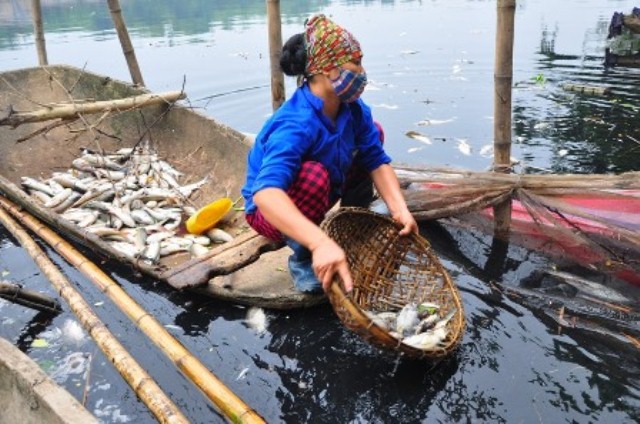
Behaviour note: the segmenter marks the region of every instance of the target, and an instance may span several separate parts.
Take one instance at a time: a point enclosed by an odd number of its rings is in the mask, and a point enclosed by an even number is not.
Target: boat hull
[[[197,209],[221,197],[239,198],[246,170],[246,157],[252,143],[251,138],[186,106],[160,104],[103,114],[86,115],[78,120],[65,122],[51,121],[23,124],[14,128],[0,125],[0,192],[69,240],[87,247],[99,254],[136,268],[148,275],[179,289],[197,288],[199,292],[218,298],[250,305],[287,308],[311,306],[324,301],[324,296],[302,294],[296,291],[287,272],[271,273],[267,268],[276,263],[285,269],[289,250],[258,235],[246,224],[242,210],[232,210],[218,226],[236,237],[233,241],[215,248],[203,258],[192,259],[186,252],[163,257],[158,263],[150,263],[125,256],[102,239],[63,219],[28,195],[20,183],[21,177],[48,178],[53,172],[67,170],[83,149],[110,152],[132,147],[141,141],[148,141],[160,157],[183,173],[181,182],[190,183],[207,178],[207,183],[188,199]],[[144,89],[69,66],[47,66],[0,73],[0,111],[31,111],[53,103],[115,100],[146,93]],[[232,274],[253,262],[256,284]],[[236,287],[219,281],[223,275],[240,282]],[[273,250],[275,257],[262,262],[261,254]]]

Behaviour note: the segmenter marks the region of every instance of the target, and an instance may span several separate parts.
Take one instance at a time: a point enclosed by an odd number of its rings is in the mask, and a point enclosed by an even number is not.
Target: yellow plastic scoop
[[[233,205],[233,201],[230,198],[226,197],[217,200],[207,205],[200,209],[186,221],[185,226],[187,231],[192,234],[202,234],[216,225],[231,209]]]

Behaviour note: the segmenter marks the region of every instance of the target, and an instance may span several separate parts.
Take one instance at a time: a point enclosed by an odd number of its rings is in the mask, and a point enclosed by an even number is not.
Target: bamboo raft
[[[288,248],[260,236],[247,226],[242,210],[231,210],[218,226],[235,237],[233,241],[215,246],[204,256],[193,259],[186,253],[177,253],[153,263],[129,258],[95,235],[73,224],[32,198],[21,185],[21,177],[46,178],[54,172],[68,168],[81,150],[115,151],[148,140],[162,158],[184,173],[184,182],[189,183],[208,177],[208,182],[188,199],[196,209],[222,197],[239,198],[245,175],[247,154],[252,142],[247,136],[174,101],[183,95],[172,96],[171,101],[130,84],[68,66],[47,66],[0,73],[0,193],[42,221],[70,241],[83,246],[103,257],[136,269],[179,290],[192,290],[224,301],[277,309],[306,307],[327,301],[323,295],[304,294],[295,290],[287,270]],[[127,104],[125,99],[136,97],[139,104]],[[94,110],[87,110],[100,101],[103,107]],[[108,107],[109,102],[119,101],[117,106]]]

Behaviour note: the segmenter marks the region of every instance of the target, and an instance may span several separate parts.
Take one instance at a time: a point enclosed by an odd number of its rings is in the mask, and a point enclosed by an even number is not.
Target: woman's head
[[[313,75],[321,73],[326,73],[348,62],[359,61],[362,56],[360,44],[352,34],[329,19],[324,15],[316,15],[307,20],[304,36],[305,36],[305,45],[307,52],[307,59],[306,74]]]
[[[316,15],[305,21],[305,32],[292,37],[284,44],[280,60],[280,67],[287,76],[302,76],[311,80],[317,75],[323,75],[327,81],[327,85],[333,88],[341,101],[350,102],[359,97],[366,84],[366,75],[362,66],[361,61],[363,55],[359,43],[352,34],[323,15]]]
[[[280,66],[285,75],[310,77],[314,75],[323,73],[328,74],[333,70],[351,62],[359,65],[363,55],[359,43],[354,36],[345,29],[336,24],[325,16],[320,14],[309,18],[305,24],[305,32],[293,36],[284,44],[280,58]]]

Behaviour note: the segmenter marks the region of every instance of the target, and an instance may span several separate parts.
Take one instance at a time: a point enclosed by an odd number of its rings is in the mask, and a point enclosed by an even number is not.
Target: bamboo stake
[[[280,0],[266,0],[267,7],[269,42],[271,79],[272,107],[274,111],[280,107],[285,100],[284,75],[279,66],[279,60],[282,48],[281,18],[280,7]]]
[[[29,112],[17,112],[11,111],[8,116],[0,119],[0,125],[6,125],[14,127],[27,123],[38,122],[56,119],[69,119],[77,117],[82,114],[93,114],[108,111],[124,111],[164,103],[172,103],[187,96],[182,90],[162,93],[148,93],[115,100],[99,101],[82,103],[64,104],[54,104],[44,108]]]
[[[151,377],[135,360],[118,341],[91,309],[89,305],[60,271],[56,267],[31,237],[7,213],[4,209],[0,208],[0,221],[16,238],[59,292],[60,296],[65,299],[85,329],[92,337],[107,357],[113,362],[115,367],[140,398],[161,423],[185,423],[189,422],[168,397],[164,394]]]
[[[45,41],[42,19],[41,3],[40,0],[31,0],[33,17],[34,31],[38,57],[40,66],[44,66],[48,64]]]
[[[129,68],[133,83],[141,86],[145,86],[143,79],[129,35],[121,11],[119,0],[108,0],[108,5],[121,45],[126,60]]]
[[[0,195],[0,204],[25,225],[49,244],[70,263],[83,273],[121,309],[175,364],[232,422],[253,423],[264,423],[264,419],[246,404],[228,388],[159,323],[156,319],[139,305],[113,280],[72,246],[45,225],[32,216],[21,210],[9,200]]]
[[[512,123],[511,119],[512,107],[512,72],[515,4],[516,0],[497,0],[497,21],[494,84],[495,84],[494,105],[495,116],[494,123],[494,170],[509,173],[511,166],[511,139]],[[494,207],[495,226],[494,230],[497,236],[507,236],[510,227],[511,213],[511,200],[508,199],[503,203]]]

